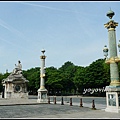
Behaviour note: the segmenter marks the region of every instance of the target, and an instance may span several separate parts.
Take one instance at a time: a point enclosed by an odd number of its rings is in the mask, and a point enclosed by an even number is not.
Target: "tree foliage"
[[[45,86],[48,91],[48,94],[52,94],[56,95],[61,94],[71,94],[74,92],[75,95],[76,91],[82,94],[84,88],[101,88],[106,86],[110,84],[110,65],[109,65],[105,63],[105,59],[99,59],[97,60],[92,62],[90,65],[85,67],[79,66],[74,65],[71,61],[68,61],[66,62],[59,68],[58,69],[52,66],[51,67],[47,67],[45,71]],[[37,91],[40,87],[40,67],[36,67],[27,70],[23,70],[23,75],[28,81],[29,79],[28,87],[28,91],[32,93],[30,94],[37,94]],[[0,91],[2,91],[2,80],[7,77],[10,73],[6,73],[4,74],[0,74]],[[118,64],[119,69],[120,68],[120,64]],[[120,71],[119,72],[120,74]]]

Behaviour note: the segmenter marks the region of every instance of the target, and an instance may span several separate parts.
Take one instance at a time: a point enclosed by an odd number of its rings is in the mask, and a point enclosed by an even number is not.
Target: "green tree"
[[[32,92],[30,93],[32,94],[36,94],[38,89],[39,89],[40,85],[40,67],[35,67],[37,68],[32,68],[26,71],[23,71],[23,76],[29,81],[28,84],[28,91]]]
[[[0,73],[0,92],[2,92],[3,88],[2,80],[8,77],[10,73],[6,73],[4,74]]]
[[[60,78],[62,79],[61,83],[63,86],[62,93],[65,94],[72,93],[70,92],[74,90],[74,92],[76,88],[75,87],[73,80],[75,74],[76,68],[75,70],[75,66],[72,62],[68,61],[64,63],[65,64],[61,66],[58,70],[60,74]]]
[[[105,59],[99,59],[95,61],[94,61],[88,66],[87,67],[75,66],[72,62],[68,61],[63,64],[60,68],[50,67],[46,68],[45,79],[45,87],[47,88],[48,92],[50,92],[55,95],[55,94],[60,92],[61,90],[62,92],[62,94],[69,94],[75,91],[75,93],[78,87],[79,92],[82,93],[83,89],[86,88],[93,88],[98,87],[96,88],[108,86],[110,83],[110,65],[105,63]],[[23,70],[23,75],[28,81],[29,79],[28,87],[28,91],[30,91],[33,93],[31,94],[37,93],[37,91],[40,87],[40,67],[37,67],[26,70]],[[6,73],[4,74],[0,74],[0,91],[2,91],[2,81],[5,77],[6,79],[10,73]],[[120,73],[120,63],[118,63],[119,71],[119,75]]]
[[[48,90],[48,92],[50,92],[55,95],[57,91],[58,94],[63,88],[63,85],[61,83],[62,79],[61,78],[58,70],[56,69],[58,68],[50,67],[48,68],[46,68],[46,78],[45,76],[46,82],[45,83]]]
[[[76,67],[76,71],[74,76],[73,81],[76,87],[76,90],[79,90],[76,92],[79,92],[81,94],[83,90],[84,86],[84,80],[85,72],[85,68],[80,66],[76,66],[75,69]]]

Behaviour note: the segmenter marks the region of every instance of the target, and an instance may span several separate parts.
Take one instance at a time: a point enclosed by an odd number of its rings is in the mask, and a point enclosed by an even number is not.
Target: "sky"
[[[88,66],[93,62],[99,59],[104,59],[103,49],[106,44],[108,47],[108,30],[103,25],[109,21],[109,19],[106,15],[110,9],[115,12],[113,19],[116,22],[118,22],[118,26],[116,28],[116,41],[118,45],[120,37],[120,28],[119,24],[120,20],[120,2],[118,1],[75,1],[0,1],[0,73],[5,73],[7,69],[11,73],[20,59],[22,66],[22,70],[27,70],[33,68],[41,66],[41,61],[40,57],[42,54],[41,50],[44,49],[46,57],[45,62],[45,67],[51,67],[60,68],[65,62],[70,61],[75,65],[84,67]]]

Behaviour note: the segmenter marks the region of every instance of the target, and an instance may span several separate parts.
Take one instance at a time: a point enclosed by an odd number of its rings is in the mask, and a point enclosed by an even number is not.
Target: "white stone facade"
[[[120,90],[119,92],[120,88],[119,86],[118,88],[116,87],[112,87],[111,89],[110,85],[107,89],[106,94],[106,98],[107,106],[105,110],[107,112],[111,112],[120,113]],[[113,88],[113,89],[112,90],[112,88]],[[116,89],[116,92],[115,90]]]
[[[29,81],[27,80],[26,79],[22,74],[22,70],[20,69],[19,71],[17,68],[16,72],[12,72],[5,80],[4,78],[2,82],[4,90],[3,93],[4,98],[28,98],[28,96],[27,85]]]

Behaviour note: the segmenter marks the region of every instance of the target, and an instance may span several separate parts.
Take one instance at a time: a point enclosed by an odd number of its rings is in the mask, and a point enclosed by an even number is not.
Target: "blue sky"
[[[110,9],[115,12],[113,19],[116,22],[120,23],[120,2],[116,1],[112,2],[104,1],[97,2],[88,1],[90,2],[84,1],[54,1],[49,1],[51,2],[45,1],[26,1],[22,2],[18,1],[13,2],[11,1],[9,2],[5,1],[0,3],[0,73],[5,73],[8,68],[8,72],[12,72],[18,60],[20,60],[22,64],[23,70],[26,70],[31,68],[40,67],[41,63],[40,56],[42,55],[41,50],[45,48],[45,55],[47,56],[45,60],[45,67],[49,67],[53,66],[57,68],[61,67],[65,62],[70,61],[75,65],[82,66],[87,66],[98,59],[104,58],[103,51],[104,45],[108,45],[108,30],[103,25],[109,21],[109,18],[105,15]],[[119,23],[116,29],[116,37],[117,45],[120,38],[120,28]]]

